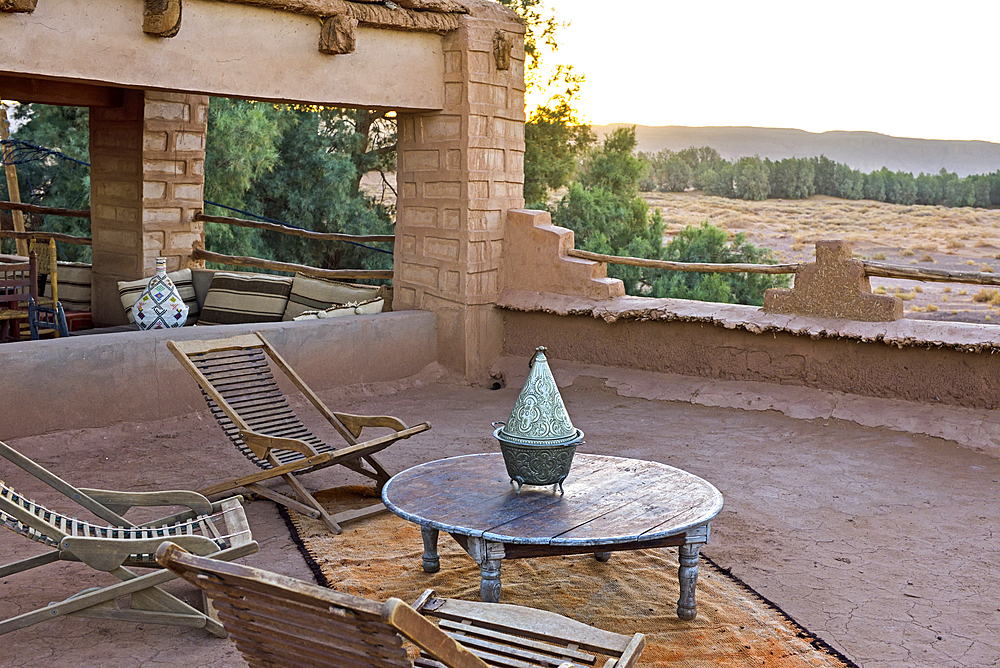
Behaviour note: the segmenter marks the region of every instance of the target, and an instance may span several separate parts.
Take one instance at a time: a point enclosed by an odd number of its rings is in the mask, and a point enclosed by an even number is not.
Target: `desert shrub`
[[[762,305],[765,289],[772,287],[788,287],[790,278],[784,275],[685,272],[669,271],[664,273],[653,282],[651,294],[657,297],[671,297],[707,301]],[[667,260],[684,262],[776,264],[772,250],[755,246],[747,241],[742,233],[736,235],[731,242],[727,242],[727,232],[704,221],[699,227],[688,226],[675,237],[665,248],[664,256]]]
[[[1000,298],[1000,292],[996,289],[991,289],[983,288],[971,298],[977,303],[991,303],[996,299]]]

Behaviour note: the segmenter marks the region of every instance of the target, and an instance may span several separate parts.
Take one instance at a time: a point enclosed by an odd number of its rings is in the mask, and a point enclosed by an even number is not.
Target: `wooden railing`
[[[779,274],[793,274],[807,263],[775,264],[771,265],[763,264],[689,263],[607,255],[576,249],[569,249],[566,254],[573,257],[612,264],[628,265],[682,272]],[[878,277],[938,282],[948,282],[987,285],[1000,285],[1000,275],[987,272],[964,272],[912,267],[862,260],[866,275]]]
[[[341,269],[331,270],[244,256],[234,256],[216,253],[196,247],[191,253],[194,259],[214,262],[236,266],[242,266],[308,275],[317,277],[343,279],[392,279],[393,270]],[[396,238],[392,235],[355,235],[315,232],[274,223],[253,221],[236,218],[206,215],[200,212],[193,217],[197,221],[218,223],[265,230],[322,241],[339,241],[356,243],[391,242]],[[92,239],[54,232],[1,230],[0,238],[29,239],[54,239],[61,242],[80,245],[92,245]],[[76,210],[0,201],[0,210],[7,210],[50,215],[91,218],[90,210]]]

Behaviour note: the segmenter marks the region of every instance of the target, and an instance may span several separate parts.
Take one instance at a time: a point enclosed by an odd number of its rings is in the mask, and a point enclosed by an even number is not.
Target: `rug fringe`
[[[844,663],[847,668],[862,668],[849,658],[800,624],[779,606],[733,574],[731,569],[722,567],[703,553],[699,555],[701,559],[710,564],[719,572],[761,603],[778,614],[789,624],[798,631],[798,637],[804,639],[817,650],[825,653]]]

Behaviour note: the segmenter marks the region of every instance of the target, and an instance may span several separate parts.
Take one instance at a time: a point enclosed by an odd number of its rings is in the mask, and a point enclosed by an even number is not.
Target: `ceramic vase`
[[[166,274],[166,258],[156,258],[156,272],[145,289],[133,305],[132,312],[135,323],[143,330],[171,328],[184,326],[190,308],[185,304],[178,291]]]

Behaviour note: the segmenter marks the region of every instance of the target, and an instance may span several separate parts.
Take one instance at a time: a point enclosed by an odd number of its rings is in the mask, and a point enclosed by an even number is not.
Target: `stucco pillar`
[[[125,92],[122,107],[93,107],[90,116],[91,196],[93,252],[92,312],[95,323],[110,325],[127,322],[117,293],[117,282],[151,276],[155,271],[155,258],[166,256],[168,271],[188,266],[193,245],[202,238],[203,224],[192,219],[195,212],[203,207],[204,168],[208,105],[207,96],[130,90]]]
[[[463,374],[470,382],[487,382],[489,365],[500,355],[502,342],[502,317],[494,306],[497,297],[506,210],[523,207],[524,101],[523,27],[512,13],[493,3],[470,3],[471,14],[461,16],[461,27],[444,40],[446,107],[437,112],[401,114],[398,121],[398,190],[395,253],[394,310],[410,308],[435,311],[438,317],[439,354],[444,365]]]

